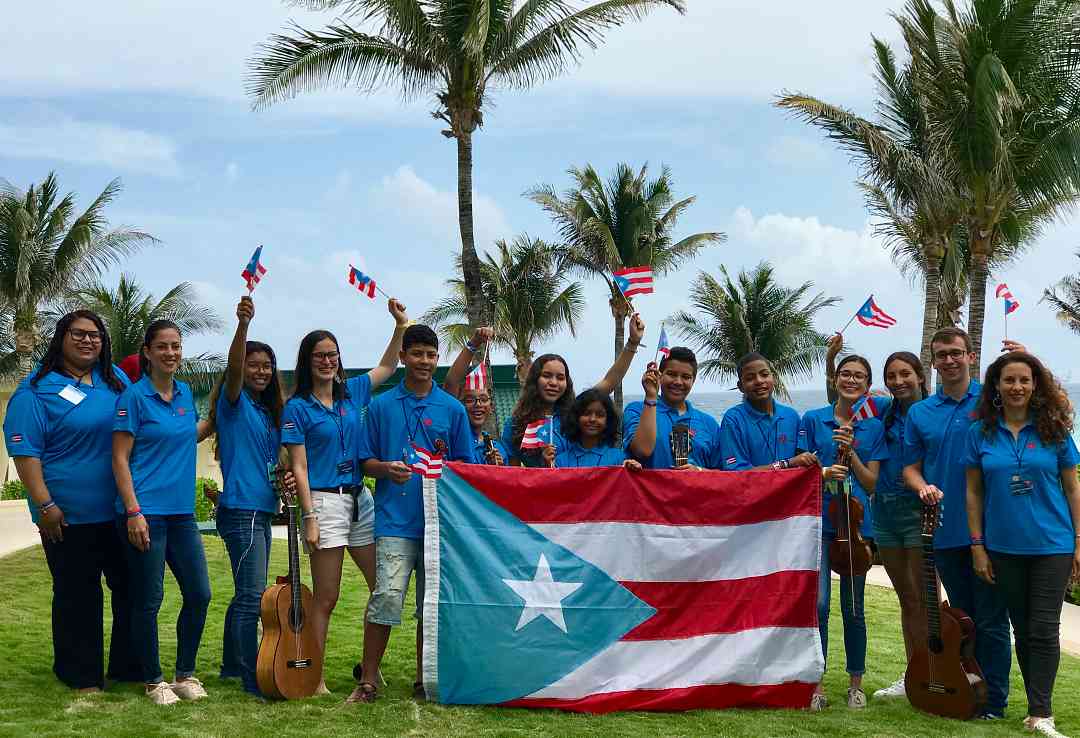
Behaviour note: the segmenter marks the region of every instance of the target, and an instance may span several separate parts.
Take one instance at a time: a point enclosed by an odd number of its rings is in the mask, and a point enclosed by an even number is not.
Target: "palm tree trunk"
[[[614,320],[615,328],[614,348],[615,350],[614,356],[616,360],[623,350],[625,342],[625,320],[626,316],[624,300],[620,297],[618,300],[612,297],[609,302]],[[621,412],[623,405],[623,392],[622,381],[614,387],[613,400],[616,408]]]
[[[36,340],[36,312],[17,311],[13,323],[13,330],[17,360],[16,371],[19,382],[28,375],[33,368],[33,356]]]
[[[529,370],[532,364],[534,352],[530,351],[515,351],[516,371],[519,384],[523,388],[526,382]]]
[[[968,305],[969,307],[967,328],[973,347],[975,359],[971,372],[972,377],[977,379],[982,376],[980,368],[988,273],[988,239],[980,239],[973,245],[971,258],[972,262],[970,276]]]
[[[456,135],[458,162],[458,193],[459,227],[462,246],[461,258],[463,278],[465,285],[468,317],[471,328],[491,324],[490,307],[484,304],[481,285],[480,264],[476,250],[473,217],[472,156],[472,132],[464,132]]]
[[[924,314],[920,350],[920,357],[924,370],[926,388],[931,387],[932,363],[930,340],[938,328],[938,310],[940,295],[940,259],[935,256],[928,255],[926,267],[925,284]]]

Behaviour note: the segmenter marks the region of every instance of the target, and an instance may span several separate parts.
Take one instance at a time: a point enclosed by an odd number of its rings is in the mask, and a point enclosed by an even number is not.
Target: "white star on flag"
[[[550,567],[545,555],[541,553],[534,579],[530,581],[503,579],[502,581],[526,602],[515,630],[518,631],[538,617],[543,616],[565,633],[567,632],[561,602],[582,586],[582,583],[557,582],[553,580]]]

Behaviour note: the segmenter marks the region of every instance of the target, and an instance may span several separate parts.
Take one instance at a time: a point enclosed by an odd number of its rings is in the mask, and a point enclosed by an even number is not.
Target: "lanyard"
[[[269,412],[259,400],[253,397],[248,392],[248,397],[257,413],[264,426],[265,434],[261,438],[266,460],[268,464],[277,462],[276,461],[273,445],[273,428]],[[249,392],[246,388],[244,391]]]
[[[765,430],[762,427],[761,421],[755,419],[754,424],[758,431],[762,439],[764,448],[769,452],[769,457],[773,462],[777,461],[778,431],[779,424],[775,416],[769,416],[772,421],[773,440],[771,444]]]
[[[344,424],[344,420],[340,414],[345,408],[343,400],[341,403],[335,402],[332,408],[327,408],[321,401],[315,400],[321,409],[329,415],[332,419],[338,432],[340,443],[341,455],[345,456],[347,452],[345,439]]]
[[[1025,432],[1028,428],[1025,426],[1013,440],[1011,432],[1009,433],[1011,444],[1011,449],[1016,461],[1016,475],[1021,476],[1023,465],[1023,459],[1027,449],[1027,444],[1025,440]]]
[[[428,445],[426,448],[431,451],[435,451],[426,427],[423,422],[425,418],[426,406],[421,404],[414,408],[411,414],[414,419],[410,430],[410,414],[405,407],[405,399],[403,396],[400,400],[403,419],[405,428],[410,444],[414,444],[419,430],[423,431],[424,438]]]

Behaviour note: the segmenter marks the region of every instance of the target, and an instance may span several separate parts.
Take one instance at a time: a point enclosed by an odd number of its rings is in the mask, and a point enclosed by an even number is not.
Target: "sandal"
[[[350,695],[346,698],[346,704],[352,704],[360,702],[367,703],[372,703],[376,700],[378,693],[377,687],[373,684],[369,682],[360,682]]]

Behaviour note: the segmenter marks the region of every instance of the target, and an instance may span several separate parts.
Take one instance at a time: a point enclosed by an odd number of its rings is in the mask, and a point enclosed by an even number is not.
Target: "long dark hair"
[[[256,402],[266,409],[276,427],[280,426],[284,403],[284,399],[276,355],[271,347],[264,343],[256,341],[247,341],[245,345],[245,359],[255,353],[263,353],[267,355],[271,364],[271,378],[266,388],[255,397]],[[217,402],[223,387],[227,370],[216,381],[210,393],[208,418],[215,428]]]
[[[180,329],[174,322],[166,319],[161,319],[151,322],[147,328],[139,355],[140,372],[143,377],[150,377],[150,363],[146,353],[158,333],[162,331],[171,329],[176,331],[182,337]]]
[[[589,405],[594,402],[599,402],[603,405],[607,418],[607,423],[601,439],[602,444],[612,446],[616,445],[620,426],[620,417],[610,396],[593,387],[579,394],[565,411],[562,417],[562,435],[567,439],[575,443],[581,443],[581,431],[579,419]]]
[[[902,361],[910,366],[918,378],[922,400],[929,396],[924,368],[919,357],[909,351],[898,351],[889,355],[883,365],[883,375],[887,376],[888,367],[894,361]],[[882,420],[886,429],[890,429],[899,417],[900,403],[894,399]]]
[[[526,425],[547,416],[547,410],[538,388],[538,380],[545,364],[550,361],[562,362],[566,376],[566,388],[562,396],[556,400],[551,411],[552,415],[563,415],[575,396],[568,365],[564,358],[556,354],[549,353],[536,358],[530,367],[518,401],[511,414],[511,426],[513,449],[517,449],[520,445]]]
[[[125,385],[114,375],[111,354],[111,340],[102,319],[92,311],[81,309],[66,314],[57,321],[52,337],[38,370],[31,380],[31,385],[36,385],[40,379],[56,369],[63,366],[63,340],[73,322],[80,319],[88,320],[94,323],[102,338],[100,353],[97,362],[97,368],[102,378],[109,387],[118,393],[123,391]]]
[[[1061,443],[1073,430],[1072,407],[1068,397],[1047,367],[1035,356],[1022,352],[1011,352],[997,358],[987,369],[977,411],[984,433],[989,436],[997,426],[1002,414],[1001,409],[994,404],[1001,401],[997,386],[1004,368],[1010,363],[1024,363],[1030,368],[1034,382],[1034,386],[1029,406],[1039,438],[1046,445]]]
[[[333,384],[333,398],[335,402],[341,401],[347,396],[345,384],[347,378],[344,369],[344,364],[337,339],[330,331],[320,329],[309,332],[301,341],[298,351],[294,374],[295,380],[295,386],[291,397],[310,397],[313,390],[312,371],[313,364],[312,355],[315,345],[326,338],[332,341],[338,354],[337,372]]]

